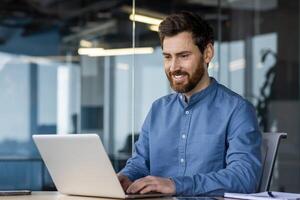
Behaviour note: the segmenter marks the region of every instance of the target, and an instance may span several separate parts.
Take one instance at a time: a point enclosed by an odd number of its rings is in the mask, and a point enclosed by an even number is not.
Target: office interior
[[[221,83],[250,101],[255,107],[262,132],[287,132],[288,138],[282,141],[279,148],[270,190],[300,193],[300,115],[300,31],[300,0],[172,0],[166,1],[154,0],[28,0],[1,0],[0,5],[0,190],[20,189],[43,190],[57,190],[32,140],[32,134],[64,134],[95,133],[100,136],[116,171],[120,170],[133,152],[133,143],[138,137],[141,126],[153,100],[172,92],[163,69],[162,53],[157,32],[157,25],[166,15],[183,10],[197,12],[212,25],[215,32],[215,56],[209,67],[209,74]]]

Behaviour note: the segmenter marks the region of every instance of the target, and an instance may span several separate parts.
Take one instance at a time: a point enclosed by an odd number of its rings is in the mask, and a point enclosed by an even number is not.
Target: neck
[[[206,73],[205,73],[202,78],[196,86],[195,88],[194,88],[190,91],[186,93],[183,93],[185,97],[186,102],[188,102],[191,96],[194,94],[203,90],[209,86],[211,80],[210,79],[209,75]]]

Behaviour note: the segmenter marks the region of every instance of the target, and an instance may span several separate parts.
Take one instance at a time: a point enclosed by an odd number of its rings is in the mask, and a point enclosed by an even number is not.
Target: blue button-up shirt
[[[176,188],[176,195],[194,196],[199,195],[219,195],[225,192],[235,192],[248,193],[255,192],[260,179],[261,169],[260,153],[261,137],[256,117],[255,110],[252,105],[241,97],[224,86],[218,83],[215,79],[211,78],[211,83],[207,88],[191,96],[188,103],[185,102],[183,95],[178,93],[165,96],[157,100],[153,103],[142,127],[139,139],[135,145],[135,152],[121,172],[132,180],[134,180],[148,175],[173,178]]]

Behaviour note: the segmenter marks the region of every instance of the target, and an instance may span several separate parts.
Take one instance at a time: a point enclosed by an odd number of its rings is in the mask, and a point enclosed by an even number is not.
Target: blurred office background
[[[56,190],[31,138],[31,134],[59,134],[98,133],[102,139],[116,171],[120,170],[132,151],[132,141],[138,137],[140,128],[153,100],[171,92],[163,70],[161,50],[157,33],[157,23],[168,14],[181,10],[193,11],[199,13],[212,24],[215,31],[215,57],[209,68],[209,73],[220,82],[251,101],[256,108],[262,132],[288,132],[288,139],[283,142],[280,147],[271,188],[278,191],[300,192],[300,114],[300,0],[294,0],[148,0],[0,0],[0,189]],[[152,21],[142,21],[144,16],[154,18]]]

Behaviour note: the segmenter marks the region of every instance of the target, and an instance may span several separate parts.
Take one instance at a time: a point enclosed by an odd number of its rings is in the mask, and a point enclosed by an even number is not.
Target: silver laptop
[[[33,135],[34,141],[40,153],[59,192],[65,194],[87,196],[95,196],[102,197],[119,198],[123,199],[128,198],[141,198],[154,197],[169,196],[171,195],[159,194],[147,194],[143,195],[139,194],[128,195],[124,192],[110,161],[101,141],[97,134],[73,134],[71,135]]]

